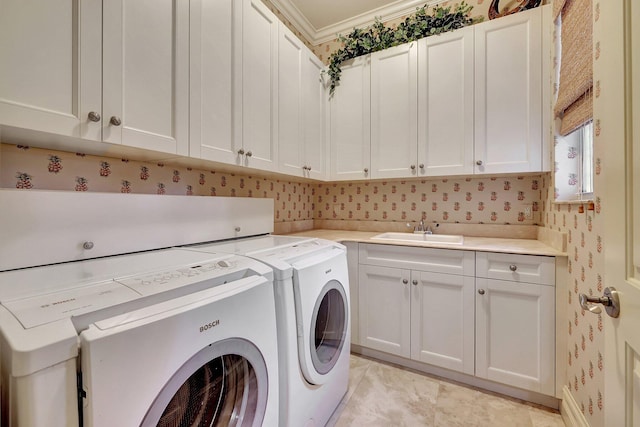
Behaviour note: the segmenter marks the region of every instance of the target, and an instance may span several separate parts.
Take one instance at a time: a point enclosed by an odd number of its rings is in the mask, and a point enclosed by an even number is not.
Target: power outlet
[[[532,219],[532,207],[530,206],[525,206],[524,209],[524,214],[526,219]]]

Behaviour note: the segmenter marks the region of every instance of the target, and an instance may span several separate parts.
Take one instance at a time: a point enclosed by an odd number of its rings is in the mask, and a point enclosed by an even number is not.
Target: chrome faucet
[[[426,229],[424,231],[425,234],[433,234],[433,232],[430,225],[427,225]]]
[[[421,232],[425,234],[433,234],[433,232],[430,225],[425,225],[424,220],[425,219],[421,219],[418,223],[414,229],[414,232],[417,233]]]

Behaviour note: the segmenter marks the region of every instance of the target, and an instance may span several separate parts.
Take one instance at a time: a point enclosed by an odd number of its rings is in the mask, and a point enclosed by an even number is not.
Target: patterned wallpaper
[[[590,295],[602,295],[604,286],[604,238],[603,233],[604,221],[602,216],[604,209],[599,195],[603,187],[604,149],[598,117],[594,117],[594,204],[553,204],[554,193],[564,186],[559,183],[544,189],[542,202],[544,215],[543,222],[547,227],[567,234],[568,271],[569,277],[566,299],[568,317],[566,327],[568,338],[568,346],[566,350],[567,372],[566,385],[591,427],[605,427],[604,412],[605,399],[604,390],[604,336],[602,315],[595,315],[582,309],[578,301],[578,294],[583,293]],[[556,152],[556,168],[566,160],[570,162],[575,158],[571,145],[561,144]],[[596,80],[594,105],[600,97],[600,82]],[[570,171],[555,179],[571,179]],[[598,21],[600,13],[596,13],[593,18]],[[558,62],[554,59],[553,63],[557,66]],[[597,2],[594,8],[599,9]],[[595,55],[596,62],[599,55]]]
[[[314,213],[316,219],[327,219],[383,221],[417,221],[423,218],[429,222],[513,224],[540,224],[542,219],[540,202],[546,176],[523,176],[498,177],[404,180],[365,182],[361,181],[317,184],[316,209]],[[525,208],[530,208],[531,214],[528,219],[525,213]]]
[[[40,149],[31,147],[2,144],[0,148],[0,187],[5,188],[38,189],[154,194],[255,197],[275,199],[275,222],[311,220],[313,216],[313,184],[270,179],[182,167],[174,167],[160,163],[152,163]]]

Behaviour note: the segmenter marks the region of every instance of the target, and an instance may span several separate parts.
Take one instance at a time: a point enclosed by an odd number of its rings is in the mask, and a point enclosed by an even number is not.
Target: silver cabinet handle
[[[416,166],[412,164],[410,167],[413,171],[414,170],[416,169]]]
[[[408,283],[408,279],[404,279],[402,280],[403,284],[407,284]]]
[[[122,123],[120,118],[115,116],[112,116],[110,119],[110,124],[114,126],[120,126],[121,124]]]
[[[480,295],[484,295],[485,294],[485,290],[483,289],[479,289],[478,292]]]
[[[88,113],[88,117],[89,121],[94,122],[99,122],[101,119],[101,117],[99,113],[92,111]]]
[[[245,153],[245,152],[242,148],[240,149],[236,152],[240,155],[244,155]]]
[[[482,160],[478,160],[477,162],[476,160],[476,165],[481,166],[483,165],[483,161]]]
[[[413,280],[412,283],[415,287],[416,286],[418,285],[418,280]]]
[[[595,314],[600,314],[602,311],[601,307],[593,304],[601,304],[604,306],[607,313],[610,317],[617,318],[620,314],[620,304],[619,295],[615,288],[611,287],[605,288],[603,297],[598,297],[588,296],[583,293],[579,294],[579,301],[581,308]]]
[[[512,263],[509,267],[510,271],[515,272],[517,269],[517,265],[513,264]]]
[[[247,157],[251,157],[252,156],[252,152],[251,151],[247,151],[246,155]]]

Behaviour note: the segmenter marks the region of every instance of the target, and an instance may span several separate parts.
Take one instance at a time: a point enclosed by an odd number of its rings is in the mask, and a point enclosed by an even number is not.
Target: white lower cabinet
[[[477,274],[476,283],[476,376],[498,382],[552,396],[555,391],[555,280],[553,272],[555,260],[551,257],[485,253],[477,253]],[[499,276],[503,277],[508,274],[512,280],[502,280],[491,277]]]
[[[359,284],[360,344],[370,348],[472,375],[474,371],[474,295],[473,252],[375,245],[360,245]],[[411,266],[411,269],[390,267],[384,265]],[[464,276],[465,271],[472,275]],[[450,273],[459,270],[458,274]]]
[[[515,387],[551,396],[555,393],[555,258],[550,257],[368,244],[360,244],[357,279],[359,342],[361,346]]]

